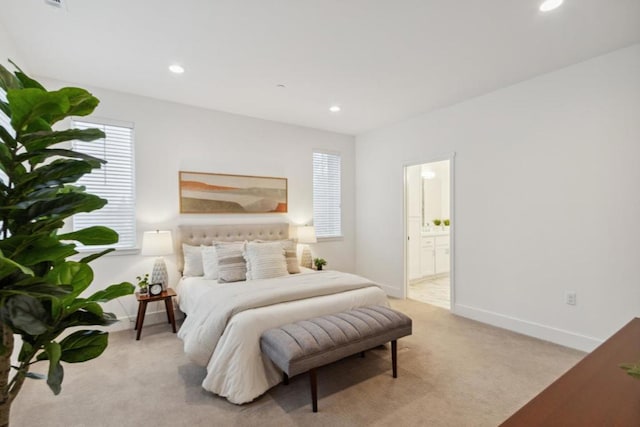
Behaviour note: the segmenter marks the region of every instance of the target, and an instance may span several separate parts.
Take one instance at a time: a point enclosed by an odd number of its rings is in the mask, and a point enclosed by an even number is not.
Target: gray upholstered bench
[[[364,356],[364,351],[391,341],[392,365],[393,377],[397,379],[397,339],[412,334],[412,321],[406,315],[384,306],[367,306],[348,311],[296,322],[265,331],[261,337],[261,350],[284,372],[284,383],[288,385],[288,377],[309,371],[310,377],[313,411],[317,413],[317,381],[315,369],[359,352]]]

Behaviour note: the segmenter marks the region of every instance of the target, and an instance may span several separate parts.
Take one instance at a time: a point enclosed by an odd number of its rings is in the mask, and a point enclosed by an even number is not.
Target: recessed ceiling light
[[[542,12],[548,12],[553,10],[557,8],[562,5],[564,0],[546,0],[540,5],[539,10]]]
[[[169,66],[169,70],[174,73],[178,74],[182,74],[185,71],[183,67],[177,64],[173,64]]]
[[[334,105],[329,108],[330,113],[331,112],[336,113],[341,111],[341,107],[337,105]]]
[[[284,84],[277,84],[276,87],[279,88],[286,88],[286,85]]]

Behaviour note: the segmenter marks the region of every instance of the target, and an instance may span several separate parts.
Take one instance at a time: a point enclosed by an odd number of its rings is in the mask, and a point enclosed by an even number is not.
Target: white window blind
[[[119,243],[109,246],[118,249],[133,249],[136,245],[135,192],[135,184],[133,138],[133,128],[102,123],[73,120],[72,127],[78,129],[97,128],[106,133],[106,138],[89,142],[73,141],[73,149],[107,161],[100,169],[96,169],[91,173],[83,176],[76,184],[86,186],[86,191],[109,201],[102,209],[87,213],[75,214],[73,220],[73,231],[92,226],[106,226],[116,231],[119,235]]]
[[[341,156],[338,154],[315,151],[313,154],[313,195],[314,223],[316,235],[319,238],[338,237],[342,236],[341,223]]]
[[[0,126],[4,127],[12,136],[15,136],[15,132],[10,124],[10,121],[8,116],[1,110],[0,111]],[[7,103],[6,94],[3,89],[0,89],[0,100]]]
[[[10,124],[10,120],[8,116],[0,109],[0,126],[4,127],[9,133],[11,135],[15,137],[15,132]],[[0,89],[0,101],[7,102],[6,98],[6,94],[3,89]],[[0,169],[0,181],[7,183],[7,177],[5,173]]]

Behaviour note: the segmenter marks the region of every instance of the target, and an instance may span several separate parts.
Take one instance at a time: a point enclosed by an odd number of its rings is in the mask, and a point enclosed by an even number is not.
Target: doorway
[[[406,238],[405,261],[405,295],[410,299],[451,310],[453,306],[453,280],[452,233],[454,225],[453,218],[453,195],[452,191],[453,163],[453,156],[445,159],[405,166],[405,224]]]

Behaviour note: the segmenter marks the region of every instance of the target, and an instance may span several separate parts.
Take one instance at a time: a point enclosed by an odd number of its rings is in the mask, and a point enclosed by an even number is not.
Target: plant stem
[[[3,323],[0,323],[0,327],[3,347],[4,351],[0,357],[0,427],[5,427],[9,426],[11,404],[13,399],[10,397],[9,388],[9,377],[11,369],[11,356],[13,351],[14,341],[13,332],[8,326]]]

